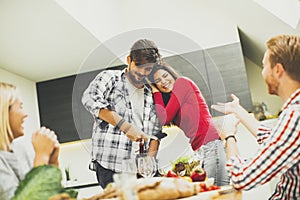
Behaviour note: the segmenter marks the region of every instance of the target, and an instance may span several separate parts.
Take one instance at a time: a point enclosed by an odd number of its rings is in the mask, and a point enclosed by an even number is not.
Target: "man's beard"
[[[141,80],[137,80],[136,77],[137,76],[139,75],[137,75],[135,76],[132,71],[128,71],[130,72],[128,73],[131,80],[134,84],[138,85],[145,84],[145,80],[146,82],[145,78],[144,76]]]
[[[268,89],[268,93],[272,95],[278,95],[278,85],[279,85],[278,81],[277,81],[272,77],[274,76],[271,76],[264,81],[266,82]]]

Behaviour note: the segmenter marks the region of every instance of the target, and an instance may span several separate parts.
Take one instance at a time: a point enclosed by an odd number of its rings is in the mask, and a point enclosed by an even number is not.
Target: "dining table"
[[[225,185],[227,186],[221,186],[221,188],[216,190],[201,192],[195,195],[183,198],[180,198],[180,200],[235,200],[250,199],[244,196],[246,195],[244,192],[236,190],[231,186],[229,185]],[[80,189],[79,193],[80,198],[78,198],[79,200],[83,198],[84,199],[93,199],[90,197],[96,196],[99,194],[99,190],[95,188],[97,190],[91,190],[88,188],[92,187],[96,187],[96,185],[94,184],[88,184],[90,185],[86,185],[83,187],[79,187],[75,188],[71,187],[70,188],[76,189]],[[113,198],[110,200],[114,200],[117,198]],[[192,183],[197,185],[197,182]]]

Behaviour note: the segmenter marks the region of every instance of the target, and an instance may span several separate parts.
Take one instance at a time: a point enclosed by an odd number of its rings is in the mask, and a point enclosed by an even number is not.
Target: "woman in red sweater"
[[[224,145],[220,138],[218,133],[212,122],[212,118],[209,112],[208,107],[197,85],[190,79],[182,76],[180,78],[177,73],[166,63],[155,64],[151,73],[148,78],[151,83],[152,90],[157,113],[161,124],[166,125],[174,124],[181,128],[185,134],[190,140],[191,147],[200,157],[203,161],[204,167],[208,177],[212,177],[215,178],[215,184],[220,186],[229,184],[229,179],[228,174],[225,169],[226,158]]]

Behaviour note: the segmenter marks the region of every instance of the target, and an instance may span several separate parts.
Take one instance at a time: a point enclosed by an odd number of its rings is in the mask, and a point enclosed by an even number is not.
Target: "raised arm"
[[[236,116],[240,121],[251,133],[254,137],[257,137],[257,130],[260,124],[259,121],[254,118],[254,116],[250,115],[240,104],[239,102],[239,98],[232,94],[231,96],[233,100],[232,102],[222,103],[217,103],[216,105],[212,105],[211,108],[225,114],[230,114],[232,113],[236,115]]]
[[[35,153],[34,163],[34,167],[41,165],[48,164],[53,164],[58,165],[58,161],[57,160],[58,158],[59,146],[58,142],[57,137],[53,131],[44,127],[42,127],[32,135],[32,142]]]
[[[84,106],[94,117],[98,117],[99,119],[104,121],[114,126],[118,126],[119,130],[125,133],[128,138],[133,141],[139,141],[143,139],[147,140],[148,138],[145,133],[144,133],[133,125],[124,120],[119,114],[111,109],[112,105],[110,103],[107,99],[106,95],[110,93],[115,86],[116,82],[116,74],[110,70],[106,70],[98,74],[85,91],[82,97],[82,102]]]
[[[240,120],[235,117],[235,115],[231,114],[233,115],[226,115],[222,117],[216,119],[214,123],[215,123],[215,127],[217,128],[221,139],[224,140],[225,140],[226,154],[227,159],[231,158],[233,156],[239,156],[238,148],[237,148],[235,135],[237,130],[237,127],[240,121]]]

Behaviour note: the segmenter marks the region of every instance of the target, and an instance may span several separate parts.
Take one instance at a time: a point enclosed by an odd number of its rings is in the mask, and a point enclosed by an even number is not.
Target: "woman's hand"
[[[58,166],[59,164],[58,158],[60,150],[60,144],[58,142],[58,140],[54,147],[54,149],[51,155],[50,154],[49,164],[55,165]]]
[[[238,97],[233,94],[231,94],[231,96],[233,100],[232,102],[222,103],[217,103],[217,105],[212,105],[211,108],[218,111],[223,113],[226,114],[230,114],[232,113],[237,114],[237,111],[240,106],[239,99]]]
[[[152,89],[152,93],[159,92],[160,92],[157,88],[157,87],[152,84],[150,84],[150,85]]]
[[[49,161],[52,153],[57,154],[57,152],[54,152],[55,147],[58,144],[57,137],[53,131],[44,127],[42,127],[32,135],[32,142],[35,153],[34,167],[35,166],[46,164],[49,164]]]

